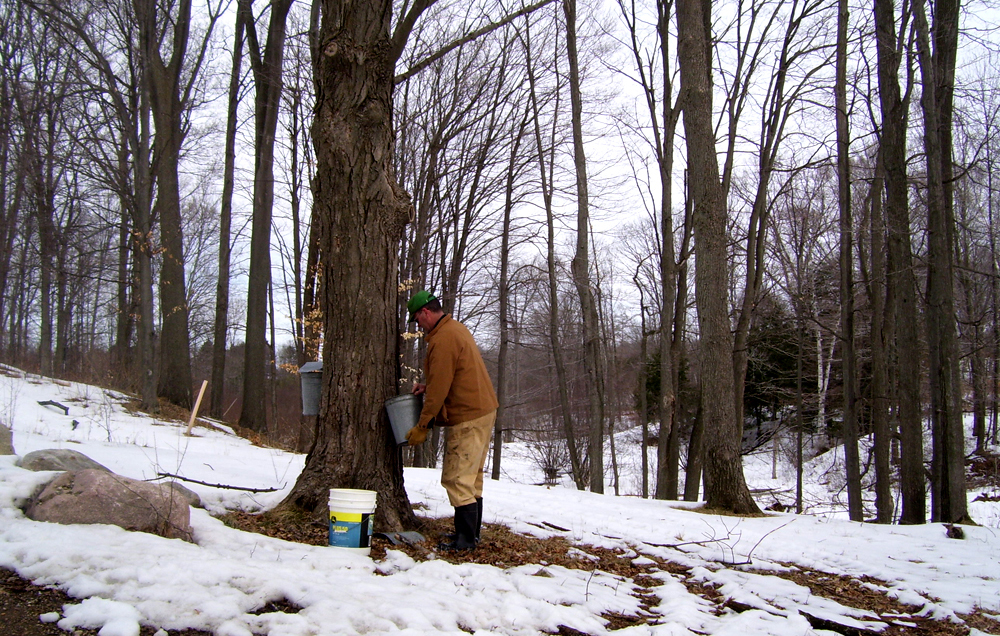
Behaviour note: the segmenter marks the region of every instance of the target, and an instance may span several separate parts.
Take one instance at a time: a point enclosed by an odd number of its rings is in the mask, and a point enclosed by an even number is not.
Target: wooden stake
[[[185,435],[187,436],[191,436],[191,431],[194,425],[201,402],[207,387],[207,380],[203,380],[199,394],[191,414],[190,420]]]

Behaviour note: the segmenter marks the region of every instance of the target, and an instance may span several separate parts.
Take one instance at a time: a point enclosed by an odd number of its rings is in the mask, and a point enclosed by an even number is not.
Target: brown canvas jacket
[[[440,425],[450,426],[481,417],[498,408],[498,403],[492,383],[478,347],[468,329],[446,313],[426,336],[427,350],[424,366],[426,390],[418,426],[428,426],[433,418]]]

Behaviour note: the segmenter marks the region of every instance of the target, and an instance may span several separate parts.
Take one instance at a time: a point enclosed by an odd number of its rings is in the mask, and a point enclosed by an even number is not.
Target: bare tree
[[[892,471],[890,461],[891,437],[888,368],[889,338],[893,328],[886,309],[886,277],[885,256],[886,238],[883,200],[884,184],[884,169],[880,159],[876,159],[876,171],[868,193],[866,205],[869,218],[867,247],[863,239],[859,241],[859,253],[862,277],[871,308],[870,333],[871,364],[870,397],[871,426],[874,440],[873,444],[875,475],[876,522],[889,523],[893,522]]]
[[[893,0],[877,0],[874,4],[877,44],[879,97],[881,120],[880,155],[885,174],[885,201],[888,248],[886,258],[888,295],[887,308],[894,324],[896,364],[890,365],[890,383],[896,387],[901,453],[900,477],[902,506],[900,522],[906,524],[920,524],[926,521],[920,382],[920,356],[916,286],[910,240],[910,220],[907,191],[906,145],[908,97],[903,95],[899,85],[899,74],[904,51],[905,38],[897,35]],[[905,12],[900,20],[899,33],[906,34],[910,17]]]
[[[221,418],[224,411],[225,373],[229,325],[230,278],[232,241],[231,232],[233,193],[235,185],[235,146],[238,121],[245,26],[245,12],[237,11],[227,103],[227,119],[226,123],[222,197],[220,207],[218,275],[216,293],[215,319],[213,333],[213,349],[209,411],[215,418]]]
[[[837,146],[838,204],[840,215],[840,283],[842,371],[844,396],[843,419],[843,437],[846,460],[847,484],[850,519],[857,521],[863,520],[863,509],[861,495],[860,465],[858,451],[858,425],[856,409],[856,367],[854,333],[853,232],[851,202],[850,151],[850,134],[848,126],[847,93],[847,36],[849,15],[846,0],[838,0],[836,72],[835,86]]]
[[[4,348],[7,323],[6,316],[11,307],[6,294],[8,279],[13,263],[13,249],[20,222],[22,202],[25,195],[25,180],[21,177],[24,165],[21,153],[17,152],[16,111],[8,108],[0,111],[0,351]],[[12,7],[0,14],[0,100],[5,104],[13,103],[15,91],[22,80],[24,47],[17,44],[22,41],[22,34],[25,27],[24,6],[16,10]]]
[[[582,128],[582,102],[576,28],[576,0],[563,0],[566,25],[571,104],[572,108],[573,149],[576,180],[577,210],[576,249],[572,263],[573,279],[580,299],[585,349],[585,365],[588,377],[589,417],[589,440],[590,490],[596,493],[604,493],[603,449],[605,400],[603,362],[598,314],[590,278],[590,250],[588,241],[590,229],[588,182]]]
[[[973,419],[972,433],[976,440],[976,452],[982,453],[985,449],[987,404],[986,337],[985,331],[988,309],[987,305],[988,299],[985,276],[980,275],[979,259],[980,251],[977,238],[981,230],[978,221],[980,209],[971,179],[962,179],[956,191],[956,219],[957,281],[959,288],[958,335],[961,342],[962,356],[967,362],[966,370],[971,394],[971,403]],[[963,155],[962,149],[970,151],[977,146],[974,140],[965,138],[957,145],[957,151]],[[969,165],[968,156],[957,158],[962,165]]]
[[[928,236],[928,258],[926,322],[929,354],[932,433],[932,457],[931,478],[932,520],[956,523],[968,521],[965,475],[961,393],[954,299],[954,246],[952,192],[951,114],[958,31],[959,2],[955,1],[938,2],[934,5],[933,30],[928,29],[925,2],[919,0],[913,5],[921,80],[921,105],[923,113],[927,180]]]
[[[116,350],[120,359],[125,360],[133,319],[136,324],[138,354],[135,365],[138,373],[143,408],[152,411],[158,410],[154,336],[155,327],[153,281],[154,236],[152,204],[153,200],[152,129],[144,57],[131,45],[138,37],[139,27],[132,2],[101,1],[90,5],[70,5],[29,0],[29,6],[61,27],[56,32],[61,37],[70,36],[81,45],[71,49],[81,51],[81,66],[94,72],[83,80],[91,90],[105,96],[102,116],[107,123],[95,123],[94,140],[105,137],[98,129],[104,124],[112,128],[116,146],[112,152],[104,153],[101,143],[86,144],[84,148],[91,152],[92,178],[104,183],[117,197],[121,210],[120,230],[121,252],[119,264],[118,322]],[[132,299],[128,298],[127,263],[129,252],[133,261]]]
[[[156,209],[159,219],[162,259],[160,271],[160,304],[162,320],[158,395],[178,405],[190,408],[192,404],[190,353],[180,202],[179,163],[185,136],[185,115],[191,104],[199,74],[206,57],[212,30],[222,11],[222,2],[206,5],[207,22],[189,59],[188,48],[191,43],[192,0],[181,0],[172,14],[152,0],[133,0],[137,19],[140,48],[145,66],[150,108],[156,132],[153,145],[156,186]]]
[[[640,279],[640,273],[643,267],[645,258],[638,262],[633,278],[633,282],[640,296],[640,344],[638,384],[638,411],[640,422],[642,439],[640,444],[641,454],[640,464],[641,474],[641,496],[646,499],[649,495],[648,440],[649,436],[648,432],[649,418],[647,382],[648,384],[648,335],[646,321],[647,305],[646,305],[644,285]]]
[[[541,117],[531,41],[531,30],[529,25],[524,31],[524,45],[527,63],[534,134],[544,208],[546,213],[546,266],[548,286],[548,333],[555,370],[563,429],[568,447],[574,481],[579,489],[584,489],[586,482],[582,462],[578,450],[570,405],[566,366],[563,357],[563,349],[560,336],[559,301],[558,297],[555,246],[555,221],[553,205],[554,184],[553,179],[555,143],[545,145],[541,128]],[[559,91],[555,90],[556,100],[553,110],[552,127],[554,136],[558,120],[559,104]]]
[[[27,171],[24,173],[38,229],[40,320],[38,338],[38,359],[42,373],[52,375],[55,371],[53,355],[54,337],[54,309],[52,305],[56,280],[61,275],[56,262],[59,245],[59,228],[57,191],[66,187],[65,168],[59,160],[58,151],[65,124],[59,105],[69,89],[68,77],[69,65],[48,42],[55,40],[52,28],[45,25],[33,25],[40,30],[29,63],[31,73],[14,90],[14,105],[23,127],[23,144]],[[54,77],[54,91],[42,78]]]
[[[805,411],[807,404],[805,385],[806,376],[805,364],[813,359],[809,352],[815,350],[817,354],[817,392],[812,399],[818,412],[825,399],[825,369],[827,364],[822,343],[814,349],[807,345],[808,323],[816,321],[815,333],[820,333],[818,305],[822,302],[817,283],[824,265],[830,261],[832,252],[836,247],[833,243],[833,221],[826,213],[828,207],[824,191],[824,168],[799,172],[782,192],[776,203],[775,213],[771,217],[773,240],[770,247],[770,257],[775,264],[773,270],[777,285],[791,301],[797,327],[796,388],[796,509],[802,511],[803,480],[803,434],[806,429]]]
[[[813,79],[828,63],[823,18],[828,6],[827,0],[812,0],[805,2],[751,3],[747,23],[748,36],[738,43],[740,63],[735,71],[727,102],[727,114],[729,128],[727,170],[731,171],[736,148],[737,128],[747,101],[752,98],[758,71],[766,70],[770,72],[763,99],[760,134],[755,144],[756,166],[755,182],[746,194],[749,204],[746,226],[744,271],[741,301],[738,306],[733,350],[737,409],[739,420],[743,421],[743,390],[746,380],[748,360],[748,341],[754,313],[762,292],[765,276],[769,221],[775,190],[780,192],[782,185],[774,186],[775,175],[784,174],[787,180],[798,167],[786,168],[780,165],[779,159],[787,138],[792,132],[790,125],[818,89]],[[765,44],[782,25],[784,29],[772,66],[767,67]],[[763,21],[759,34],[753,33],[758,21]],[[724,183],[733,183],[729,176],[724,178]]]
[[[294,336],[294,345],[296,353],[296,364],[300,366],[309,360],[306,354],[305,330],[306,312],[303,295],[308,249],[308,226],[303,230],[302,208],[304,191],[311,180],[313,163],[308,145],[308,113],[312,110],[308,95],[312,84],[307,84],[307,74],[311,69],[308,50],[297,45],[290,52],[294,64],[291,81],[285,92],[288,117],[285,127],[287,138],[288,163],[286,170],[290,175],[289,196],[292,243],[288,263],[291,273],[291,281],[286,281],[286,295],[290,282],[295,296],[285,300],[292,312],[291,332]]]
[[[256,21],[252,13],[252,0],[239,0],[239,11],[243,13],[255,89],[255,137],[254,194],[247,304],[246,339],[243,380],[243,403],[239,422],[241,426],[260,432],[267,431],[265,375],[273,356],[268,356],[269,349],[265,336],[267,313],[268,290],[271,283],[271,263],[270,258],[274,185],[274,147],[282,89],[282,70],[286,32],[286,19],[293,0],[280,0],[270,3],[270,15],[266,42],[262,48],[257,32]]]
[[[1000,91],[995,79],[981,80],[971,89],[969,97],[975,106],[968,109],[971,127],[975,129],[973,143],[969,144],[969,151],[975,153],[978,159],[971,167],[969,177],[980,193],[973,205],[979,204],[972,214],[978,217],[978,226],[986,222],[986,227],[980,231],[986,236],[980,249],[984,251],[978,262],[979,272],[989,280],[989,289],[985,301],[989,327],[981,347],[981,353],[985,358],[982,371],[983,379],[991,388],[982,394],[983,410],[989,402],[988,412],[981,424],[977,422],[973,432],[977,438],[977,452],[982,453],[985,447],[997,439],[1000,408],[997,379],[1000,375],[1000,270],[998,266],[996,215],[997,183],[994,175],[997,163],[996,159],[1000,114],[997,104]],[[986,208],[986,217],[982,217],[982,207]],[[988,259],[989,265],[985,265],[981,262]]]
[[[655,491],[657,499],[673,499],[677,497],[677,455],[670,450],[678,446],[679,432],[675,424],[676,398],[678,390],[679,366],[675,359],[682,336],[680,326],[683,317],[675,313],[674,306],[678,299],[678,266],[676,260],[673,215],[673,188],[674,142],[681,111],[680,106],[675,100],[673,56],[669,29],[673,7],[673,1],[658,0],[656,4],[656,52],[651,55],[644,55],[638,36],[639,21],[635,3],[619,0],[619,6],[629,31],[631,53],[635,62],[652,133],[651,145],[657,162],[660,191],[659,255],[660,295],[660,326],[658,344],[660,367],[660,385],[657,477]]]
[[[508,385],[508,355],[510,347],[510,290],[511,286],[510,267],[510,258],[512,226],[511,218],[515,202],[515,178],[523,172],[527,165],[520,157],[522,141],[526,134],[530,115],[530,106],[526,101],[523,115],[517,127],[512,131],[513,141],[511,145],[507,173],[508,177],[504,191],[503,221],[500,254],[501,258],[498,291],[498,302],[500,338],[497,361],[497,394],[499,403],[493,439],[491,479],[500,480],[504,429],[508,424],[507,404],[510,400]]]
[[[401,181],[414,192],[415,218],[407,233],[399,284],[405,289],[424,288],[435,291],[446,309],[473,326],[481,319],[492,321],[488,307],[498,287],[491,255],[507,233],[507,250],[511,249],[509,222],[506,230],[500,230],[499,201],[504,200],[503,213],[510,214],[520,190],[527,159],[520,157],[527,99],[522,65],[515,62],[521,47],[511,46],[515,29],[506,28],[472,41],[408,79],[398,108],[400,140],[396,163]],[[401,322],[403,361],[407,376],[401,389],[406,389],[422,358],[423,339]],[[414,465],[435,465],[439,436],[432,434],[431,442],[414,449]],[[431,41],[444,25],[427,19],[415,37],[417,41]],[[499,364],[496,381],[503,385],[504,364]],[[504,425],[502,413],[498,413],[498,428]]]
[[[712,125],[711,49],[710,45],[711,3],[705,0],[677,0],[678,48],[689,173],[701,175],[691,186],[696,264],[696,298],[699,318],[703,417],[705,422],[707,505],[739,514],[760,514],[745,482],[740,454],[741,425],[736,416],[733,376],[732,346],[727,309],[726,209],[715,151],[715,137]]]

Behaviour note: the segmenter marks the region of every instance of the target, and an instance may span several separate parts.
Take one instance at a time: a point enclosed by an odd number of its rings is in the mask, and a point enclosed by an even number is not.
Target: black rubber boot
[[[481,540],[481,533],[483,509],[483,497],[476,497],[476,504],[477,507],[476,512],[475,541],[478,546]],[[457,537],[457,533],[450,533],[445,536],[445,543],[454,542]]]
[[[478,496],[476,500],[477,510],[477,519],[475,529],[475,540],[477,544],[481,541],[481,533],[483,514],[483,498]]]
[[[456,531],[454,539],[449,542],[444,542],[439,545],[439,549],[454,551],[458,551],[473,550],[476,546],[477,502],[461,506],[455,508],[454,522]]]

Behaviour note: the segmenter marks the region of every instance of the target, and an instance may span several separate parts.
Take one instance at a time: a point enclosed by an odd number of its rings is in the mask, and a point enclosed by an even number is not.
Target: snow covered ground
[[[82,384],[64,385],[7,368],[0,378],[0,422],[11,427],[17,454],[48,448],[76,449],[123,476],[146,480],[166,472],[209,483],[278,490],[260,495],[187,483],[202,497],[206,510],[191,510],[195,544],[102,525],[70,526],[30,521],[17,507],[54,474],[28,472],[15,466],[16,456],[0,456],[0,564],[39,584],[57,586],[79,601],[65,605],[61,614],[40,617],[70,631],[73,627],[100,628],[102,636],[137,636],[140,624],[161,630],[202,629],[218,636],[352,634],[533,634],[558,631],[560,625],[593,635],[608,633],[603,613],[633,614],[639,610],[636,582],[605,572],[529,563],[506,569],[477,564],[451,564],[439,559],[420,562],[392,549],[381,563],[346,550],[293,543],[228,528],[211,515],[229,509],[264,510],[281,501],[304,465],[302,455],[257,447],[227,431],[196,427],[194,437],[184,436],[185,425],[127,413],[118,394]],[[540,471],[523,448],[505,447],[503,480],[485,483],[486,522],[507,524],[514,531],[535,536],[566,535],[584,554],[589,546],[625,550],[641,563],[660,558],[688,567],[688,576],[753,609],[716,615],[713,605],[691,592],[674,574],[658,573],[658,586],[641,590],[655,595],[657,622],[616,631],[622,634],[800,635],[830,633],[812,628],[804,615],[837,617],[838,622],[879,630],[890,620],[906,625],[906,617],[889,618],[847,608],[770,573],[796,567],[881,581],[868,584],[903,602],[921,607],[920,615],[956,621],[977,607],[1000,620],[1000,504],[970,502],[970,513],[982,526],[965,528],[965,540],[948,539],[941,524],[903,527],[849,522],[835,506],[823,503],[837,487],[828,459],[820,458],[809,467],[807,501],[814,502],[808,515],[773,513],[764,518],[742,519],[692,512],[696,504],[645,500],[632,496],[595,495],[564,486],[539,487]],[[405,480],[411,503],[424,503],[430,516],[452,515],[436,469],[406,469]],[[794,473],[781,461],[772,480],[772,455],[766,452],[747,458],[746,475],[752,489],[794,490]],[[637,475],[623,472],[638,462],[625,432],[619,442],[623,492],[636,492]],[[294,614],[251,612],[284,598],[304,609]],[[69,413],[37,402],[51,399],[69,407]],[[540,529],[547,523],[570,529],[565,533]],[[770,495],[761,496],[762,507],[772,502]]]

